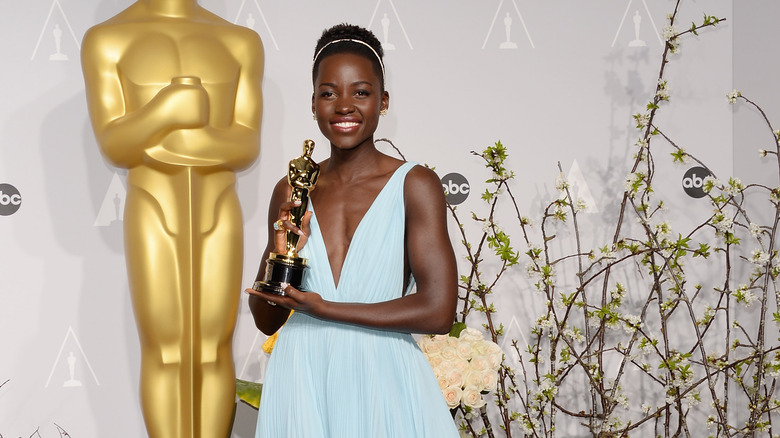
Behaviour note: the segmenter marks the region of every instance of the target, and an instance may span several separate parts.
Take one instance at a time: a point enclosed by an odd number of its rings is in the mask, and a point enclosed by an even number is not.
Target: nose
[[[339,97],[336,103],[336,109],[337,113],[342,114],[348,114],[355,111],[355,107],[353,101],[347,96],[342,96],[344,97]]]

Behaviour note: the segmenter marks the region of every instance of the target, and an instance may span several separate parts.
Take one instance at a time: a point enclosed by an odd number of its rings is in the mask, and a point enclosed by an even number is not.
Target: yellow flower
[[[262,349],[265,353],[270,354],[272,353],[275,344],[278,337],[279,331],[278,329],[274,334],[267,338],[263,345],[262,344]]]

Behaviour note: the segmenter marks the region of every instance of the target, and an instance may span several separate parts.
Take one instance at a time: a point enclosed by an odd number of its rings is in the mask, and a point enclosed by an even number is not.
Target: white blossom
[[[573,340],[578,343],[582,343],[585,340],[583,335],[581,331],[579,330],[570,329],[566,329],[562,332],[564,336]]]
[[[648,113],[640,114],[638,113],[633,116],[637,124],[637,128],[642,129],[646,127],[649,122],[650,118],[650,114]],[[641,138],[640,137],[640,141],[645,139]],[[646,145],[646,140],[645,143]],[[637,144],[639,143],[638,141]]]
[[[776,204],[780,203],[780,188],[770,191],[770,201]]]
[[[583,198],[578,198],[574,204],[573,207],[575,213],[586,210],[588,206]]]
[[[655,225],[654,229],[659,240],[668,240],[672,235],[672,231],[671,226],[668,221],[664,221]]]
[[[633,187],[636,183],[642,179],[641,175],[637,173],[630,173],[626,178],[625,180],[624,187],[626,191],[630,192],[634,192],[635,190]]]
[[[755,264],[761,266],[766,264],[769,260],[769,255],[760,249],[757,248],[752,251],[750,261]]]
[[[737,99],[737,98],[741,96],[741,92],[739,90],[735,89],[734,90],[727,94],[727,99],[730,104],[732,104],[736,103]]]
[[[731,177],[729,181],[728,185],[722,190],[727,194],[731,196],[735,196],[740,193],[745,189],[739,178]]]
[[[629,334],[633,333],[642,326],[641,318],[636,315],[627,315],[623,318],[625,318],[624,330]]]
[[[568,187],[569,189],[569,184],[565,177],[563,173],[559,173],[556,177],[555,184],[557,190],[561,192],[565,191]]]
[[[755,238],[757,238],[760,232],[760,228],[759,225],[754,223],[750,223],[749,226],[749,230],[751,235]]]
[[[668,84],[666,80],[660,79],[659,78],[658,85],[658,90],[656,94],[657,97],[661,100],[668,101],[670,97]]]
[[[738,287],[734,292],[734,295],[737,301],[738,302],[743,303],[747,307],[749,307],[759,299],[747,286],[743,284]]]
[[[722,213],[717,213],[712,217],[711,223],[716,229],[716,233],[719,235],[723,235],[731,231],[733,223],[733,220]]]
[[[662,35],[664,40],[668,41],[676,36],[678,32],[673,25],[669,24],[664,27]]]
[[[703,179],[703,183],[702,188],[706,193],[710,192],[712,188],[718,188],[722,187],[722,185],[720,181],[716,178],[711,175],[709,175]]]
[[[534,263],[529,262],[526,266],[526,273],[527,277],[532,279],[538,275],[538,271]]]

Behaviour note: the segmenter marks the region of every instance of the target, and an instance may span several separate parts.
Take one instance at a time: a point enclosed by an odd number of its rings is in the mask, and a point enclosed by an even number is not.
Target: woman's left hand
[[[318,293],[312,292],[303,292],[288,284],[282,284],[285,295],[278,295],[256,290],[250,288],[245,290],[248,294],[259,297],[267,301],[269,305],[279,306],[299,312],[311,314],[315,314],[317,310],[324,302],[322,298]]]

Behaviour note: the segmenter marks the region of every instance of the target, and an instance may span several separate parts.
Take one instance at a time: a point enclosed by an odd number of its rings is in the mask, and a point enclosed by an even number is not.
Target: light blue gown
[[[458,437],[458,433],[430,365],[410,334],[370,329],[353,325],[321,320],[296,311],[282,328],[267,367],[259,412],[256,438],[431,438]],[[415,163],[404,163],[393,175],[379,194],[356,229],[343,265],[338,287],[334,281],[316,214],[311,219],[311,235],[300,255],[308,259],[310,269],[303,288],[320,293],[325,300],[341,302],[381,302],[401,297],[403,288],[405,216],[403,190],[405,176]]]

